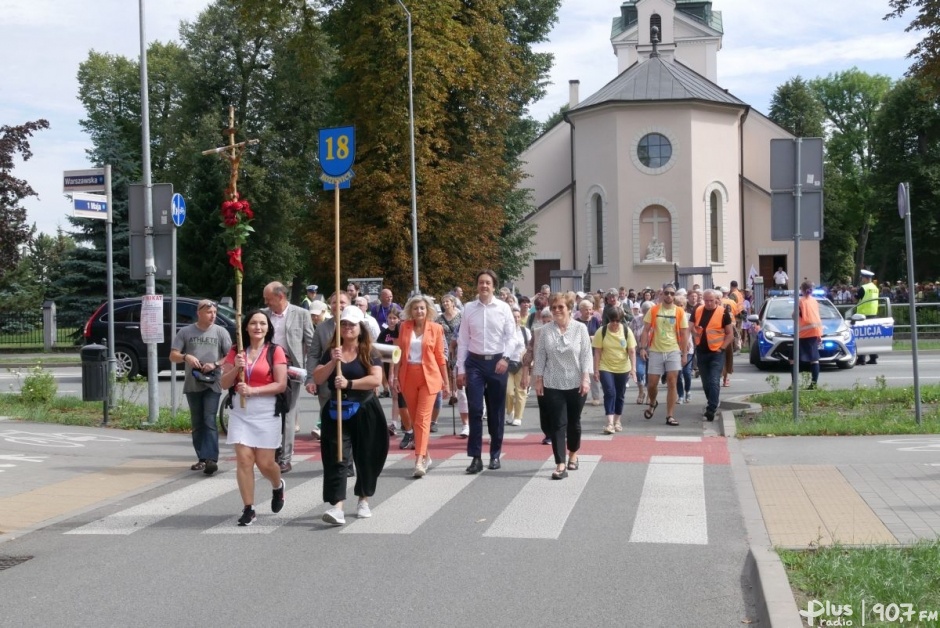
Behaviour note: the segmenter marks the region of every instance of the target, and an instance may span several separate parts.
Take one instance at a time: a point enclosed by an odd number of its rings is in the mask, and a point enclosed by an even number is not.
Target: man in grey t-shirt
[[[193,370],[210,373],[216,370],[229,351],[232,345],[230,333],[223,327],[215,324],[217,305],[209,300],[201,300],[197,307],[198,321],[179,330],[172,342],[170,356],[172,363],[185,363],[185,378],[183,391],[190,407],[193,445],[199,461],[191,466],[191,470],[203,470],[206,475],[212,475],[218,468],[219,449],[216,416],[221,395],[221,388],[218,380],[210,384],[197,381],[193,375]]]

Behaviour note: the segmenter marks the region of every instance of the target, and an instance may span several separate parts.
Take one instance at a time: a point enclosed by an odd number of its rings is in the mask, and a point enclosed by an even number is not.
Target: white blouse
[[[544,388],[567,390],[580,387],[583,375],[593,375],[593,363],[591,339],[586,326],[571,319],[564,334],[554,321],[541,327],[536,337],[535,352],[533,369],[536,377],[542,376]]]
[[[423,334],[419,337],[412,330],[408,359],[408,364],[421,364],[422,360]]]

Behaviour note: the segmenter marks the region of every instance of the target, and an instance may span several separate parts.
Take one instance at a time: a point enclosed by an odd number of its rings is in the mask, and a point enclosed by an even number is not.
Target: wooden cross
[[[235,141],[235,136],[236,130],[234,116],[234,106],[229,106],[229,127],[222,132],[229,136],[229,145],[203,151],[202,155],[218,154],[229,161],[231,169],[229,183],[225,191],[225,199],[234,201],[238,199],[237,190],[238,170],[241,158],[247,146],[260,143],[260,139],[251,139],[237,143]]]

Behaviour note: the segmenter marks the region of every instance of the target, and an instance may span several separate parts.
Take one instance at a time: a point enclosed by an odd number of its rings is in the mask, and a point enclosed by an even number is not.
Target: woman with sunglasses
[[[386,462],[389,446],[389,438],[384,412],[374,391],[382,382],[382,356],[372,345],[370,332],[364,321],[364,313],[358,306],[352,305],[344,307],[340,318],[341,345],[323,353],[313,375],[316,386],[328,385],[332,398],[322,409],[321,455],[323,466],[323,500],[333,506],[322,515],[323,521],[335,525],[345,525],[344,503],[347,489],[347,462],[352,456],[356,469],[354,493],[358,497],[357,518],[368,518],[372,516],[368,500],[375,492],[378,478]],[[337,424],[342,421],[343,461],[337,459]],[[336,389],[342,390],[342,407],[336,404]],[[341,368],[337,371],[337,361]]]
[[[578,323],[572,319],[574,297],[561,293],[555,293],[549,301],[553,321],[541,328],[536,341],[534,361],[535,387],[536,394],[542,398],[539,405],[542,431],[551,437],[556,468],[551,479],[560,480],[568,476],[568,471],[580,468],[577,453],[580,448],[581,434],[581,413],[589,390],[593,366],[591,340],[586,326]],[[567,465],[565,460],[566,444],[568,456]]]

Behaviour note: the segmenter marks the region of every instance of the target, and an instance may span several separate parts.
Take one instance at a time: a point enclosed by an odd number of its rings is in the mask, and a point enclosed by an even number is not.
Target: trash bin
[[[107,346],[96,344],[88,344],[81,349],[82,384],[82,401],[106,401],[108,394],[108,373]]]

